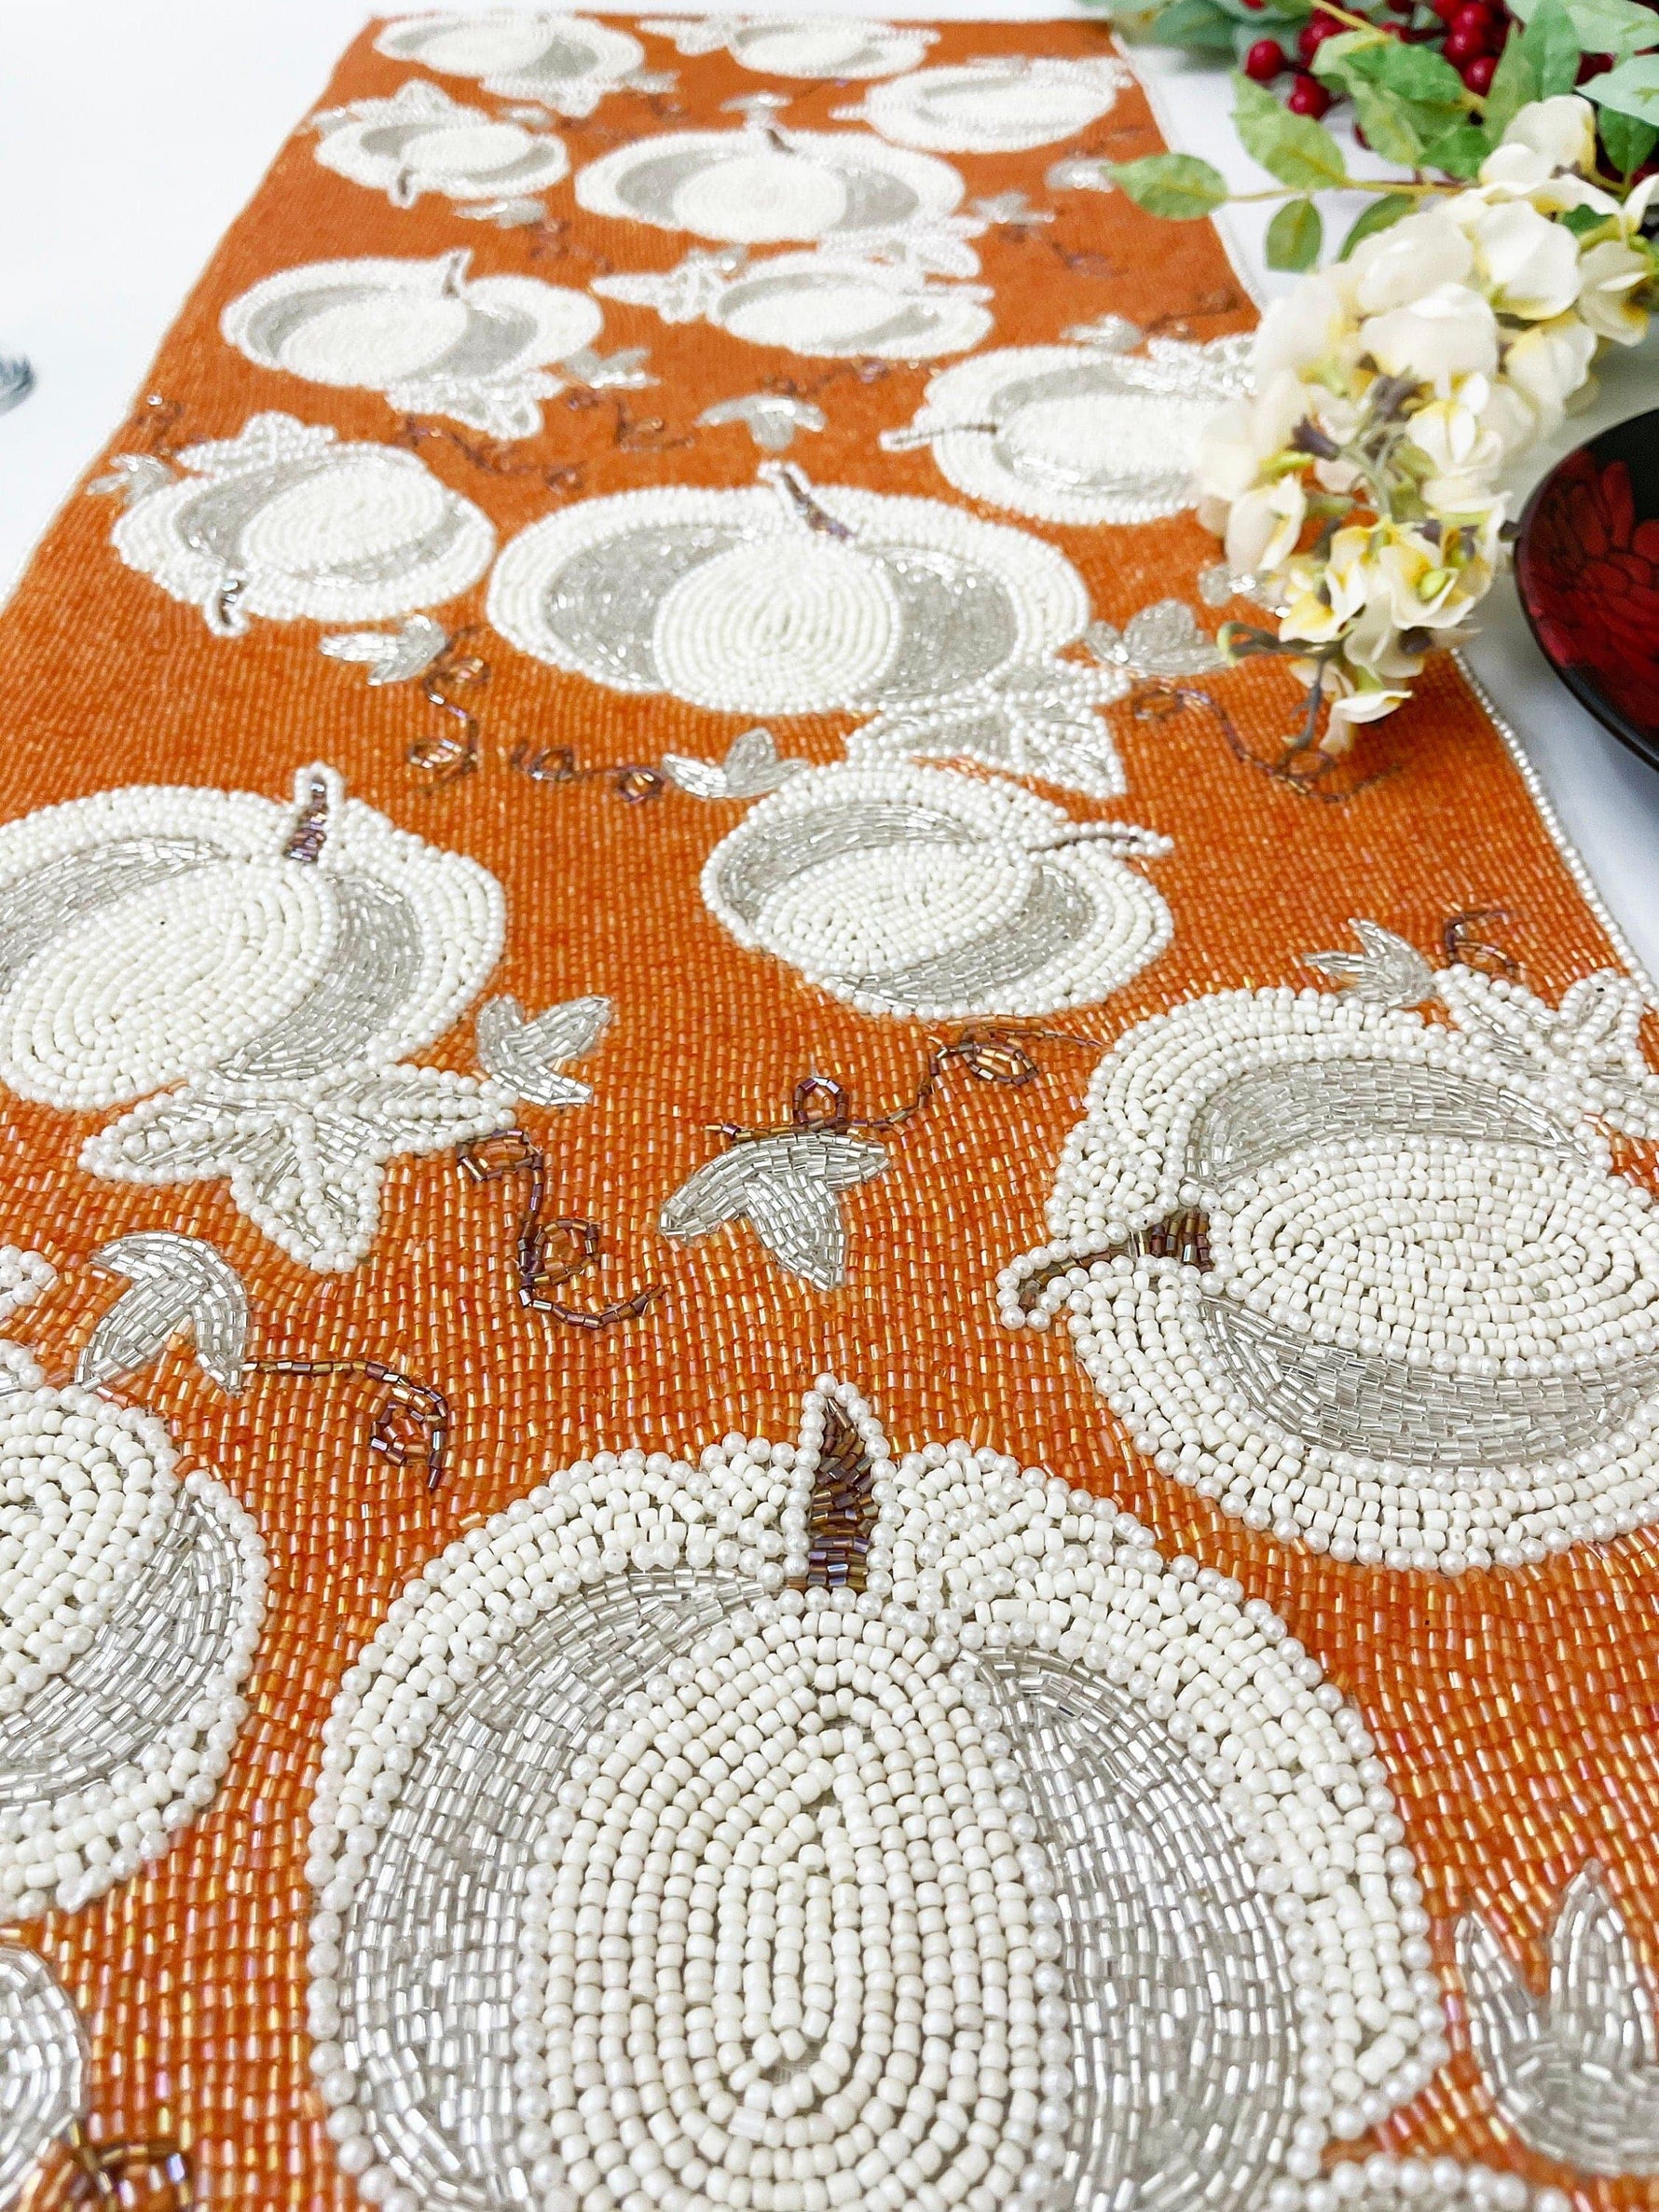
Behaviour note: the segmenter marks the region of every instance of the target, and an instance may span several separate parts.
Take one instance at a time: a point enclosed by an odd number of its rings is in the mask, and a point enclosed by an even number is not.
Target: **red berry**
[[[1601,74],[1612,66],[1611,55],[1586,53],[1582,56],[1576,75],[1576,82],[1582,84],[1588,78]]]
[[[1322,117],[1331,105],[1332,95],[1316,78],[1305,73],[1297,73],[1286,103],[1292,113],[1317,118]]]
[[[1386,5],[1391,12],[1404,16],[1410,15],[1416,4],[1416,0],[1386,0]]]
[[[1484,42],[1478,34],[1473,35],[1461,30],[1454,29],[1447,34],[1442,50],[1446,61],[1460,71],[1464,65],[1473,61],[1484,50]]]
[[[1433,12],[1449,24],[1452,18],[1465,3],[1465,0],[1430,0]]]
[[[1255,82],[1266,84],[1271,81],[1289,65],[1288,59],[1276,40],[1264,38],[1252,45],[1246,55],[1243,65],[1245,75]]]
[[[1317,10],[1302,27],[1297,38],[1297,54],[1304,62],[1310,62],[1319,47],[1326,38],[1339,34],[1345,27],[1333,18]]]
[[[1489,10],[1476,0],[1465,0],[1450,19],[1448,28],[1453,34],[1461,34],[1479,41],[1483,48],[1489,44],[1493,26],[1493,19]]]
[[[1482,97],[1489,90],[1497,67],[1497,59],[1488,52],[1478,56],[1464,65],[1461,75],[1468,90]]]

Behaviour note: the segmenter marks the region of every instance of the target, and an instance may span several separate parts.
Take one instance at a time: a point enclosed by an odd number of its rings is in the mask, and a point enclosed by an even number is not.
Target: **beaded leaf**
[[[554,1007],[532,1020],[527,1020],[517,1000],[510,996],[488,1000],[473,1019],[479,1061],[490,1076],[523,1101],[546,1107],[586,1104],[593,1096],[591,1086],[555,1072],[564,1063],[586,1056],[612,1018],[611,1001],[599,996],[577,998]]]
[[[1655,2037],[1653,1989],[1636,1953],[1623,1915],[1594,1862],[1582,1869],[1566,1890],[1551,1934],[1549,1985],[1542,1999],[1529,1990],[1496,1934],[1477,1913],[1459,1924],[1458,1952],[1474,2048],[1501,2113],[1532,2148],[1591,2175],[1659,2175],[1659,2040]]]
[[[326,637],[320,640],[320,650],[328,657],[368,666],[367,682],[376,687],[410,680],[423,674],[448,648],[451,641],[447,630],[430,616],[418,614],[406,618],[396,632],[360,631]]]
[[[251,1094],[242,1087],[207,1081],[144,1102],[84,1144],[79,1159],[88,1171],[116,1181],[174,1184],[226,1179],[239,1209],[301,1264],[324,1271],[347,1271],[366,1257],[377,1230],[385,1164],[396,1155],[441,1152],[511,1126],[513,1099],[500,1085],[426,1067],[401,1066],[331,1081],[265,1085]]]
[[[773,732],[761,725],[742,733],[733,740],[721,763],[717,764],[678,754],[665,755],[661,766],[670,780],[690,794],[707,799],[752,798],[765,795],[810,765],[802,760],[780,757]]]
[[[1358,918],[1350,924],[1364,948],[1360,954],[1333,951],[1307,955],[1307,964],[1346,987],[1356,1001],[1385,1008],[1415,1008],[1435,995],[1435,974],[1429,962],[1407,941],[1370,921]]]
[[[747,1219],[766,1249],[783,1266],[824,1292],[838,1287],[845,1276],[846,1232],[839,1201],[843,1194],[881,1174],[888,1163],[884,1147],[841,1133],[802,1131],[742,1141],[695,1172],[663,1205],[658,1227],[667,1236],[696,1239],[735,1219]]]
[[[92,1266],[124,1276],[130,1285],[102,1319],[76,1363],[76,1381],[88,1389],[146,1366],[176,1334],[186,1332],[192,1338],[199,1365],[231,1396],[241,1394],[249,1314],[245,1291],[238,1272],[208,1243],[169,1232],[140,1232],[105,1244],[91,1257]]]
[[[33,1952],[0,1946],[0,2204],[11,2205],[36,2162],[83,2112],[88,2058],[85,2034],[76,2007],[44,1958]]]

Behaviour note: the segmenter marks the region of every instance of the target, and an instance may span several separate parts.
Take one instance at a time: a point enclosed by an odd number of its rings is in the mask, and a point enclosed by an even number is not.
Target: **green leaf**
[[[1149,35],[1156,43],[1200,54],[1232,54],[1234,25],[1231,18],[1211,0],[1172,0],[1172,5],[1163,7],[1151,23]]]
[[[1555,217],[1576,237],[1583,237],[1601,228],[1608,220],[1606,215],[1590,207],[1579,206],[1569,209]],[[1639,124],[1632,127],[1640,130]]]
[[[1638,51],[1659,46],[1659,15],[1632,0],[1561,0],[1584,52],[1611,53],[1620,61]],[[1510,11],[1525,22],[1531,21],[1540,0],[1519,0]]]
[[[1280,182],[1298,191],[1313,191],[1343,185],[1349,181],[1344,157],[1332,134],[1316,119],[1293,114],[1266,88],[1237,73],[1234,77],[1235,100],[1232,117],[1246,151]]]
[[[1357,117],[1372,147],[1385,158],[1413,167],[1419,163],[1427,145],[1446,136],[1468,117],[1469,99],[1458,73],[1432,49],[1368,33],[1349,33],[1323,41],[1311,64],[1316,75],[1345,91],[1354,103]]]
[[[1659,124],[1659,55],[1644,54],[1622,62],[1617,67],[1585,82],[1582,89],[1584,94],[1602,107],[1646,123]]]
[[[1494,136],[1486,129],[1466,121],[1426,146],[1422,156],[1423,166],[1460,179],[1474,178],[1495,144]]]
[[[1371,148],[1388,160],[1415,168],[1420,161],[1427,137],[1433,134],[1420,129],[1409,105],[1386,90],[1361,81],[1348,88],[1354,106],[1356,118]]]
[[[1323,241],[1323,225],[1320,213],[1310,199],[1303,198],[1288,201],[1276,212],[1266,233],[1266,263],[1270,269],[1295,271],[1306,270],[1317,260]]]
[[[1540,99],[1549,99],[1573,90],[1583,48],[1563,0],[1534,0],[1520,44],[1536,73]]]
[[[1438,51],[1429,46],[1387,39],[1378,48],[1355,58],[1363,71],[1379,84],[1417,105],[1446,110],[1453,117],[1467,113],[1467,92],[1460,75]]]
[[[1238,23],[1254,27],[1258,36],[1288,23],[1299,24],[1307,20],[1311,11],[1312,0],[1266,0],[1266,4],[1258,7],[1250,0],[1213,0],[1214,5]]]
[[[1156,216],[1172,220],[1191,220],[1207,216],[1229,198],[1228,187],[1219,172],[1207,162],[1190,155],[1169,153],[1143,158],[1127,164],[1108,164],[1112,180],[1136,204]]]
[[[1505,129],[1521,108],[1537,101],[1541,95],[1539,74],[1521,36],[1511,36],[1505,45],[1484,102],[1484,116],[1488,130],[1495,140],[1501,140]]]
[[[1621,177],[1627,180],[1645,161],[1659,143],[1659,124],[1646,122],[1618,110],[1603,108],[1599,119],[1600,136],[1610,162]]]
[[[1350,258],[1356,247],[1367,238],[1387,229],[1415,210],[1416,200],[1412,195],[1394,193],[1378,198],[1366,207],[1353,224],[1343,240],[1337,258],[1340,261]]]

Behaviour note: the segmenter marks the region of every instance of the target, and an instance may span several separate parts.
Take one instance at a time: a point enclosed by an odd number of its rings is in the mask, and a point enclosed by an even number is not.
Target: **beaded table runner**
[[[1091,28],[491,16],[371,26],[216,255],[109,452],[64,511],[0,626],[0,2202],[573,2212],[1283,2211],[1643,2203],[1659,2169],[1658,1283],[1646,986],[1503,739],[1449,662],[1345,764],[1287,775],[1290,680],[1214,651],[1233,587],[1185,502],[1199,425],[1244,378],[1251,309],[1208,228],[1159,227],[1108,187],[1105,165],[1159,144],[1131,70]]]

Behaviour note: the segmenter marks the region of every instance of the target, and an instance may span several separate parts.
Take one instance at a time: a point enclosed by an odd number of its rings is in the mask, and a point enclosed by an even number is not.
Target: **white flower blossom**
[[[1228,515],[1225,535],[1226,556],[1231,568],[1241,575],[1273,571],[1296,550],[1307,512],[1307,498],[1299,476],[1287,473],[1271,483],[1251,488],[1235,501]]]
[[[1499,337],[1497,320],[1488,301],[1467,285],[1441,282],[1410,303],[1368,319],[1360,328],[1361,344],[1386,374],[1427,383],[1444,396],[1457,378],[1468,375],[1488,375],[1497,367]]]
[[[1208,423],[1200,440],[1196,478],[1201,492],[1218,501],[1232,501],[1255,484],[1263,465],[1283,448],[1307,410],[1307,396],[1296,377],[1285,370],[1264,378],[1259,368],[1256,393],[1227,403]]]
[[[1569,313],[1533,326],[1510,344],[1504,358],[1504,375],[1509,383],[1530,404],[1538,419],[1540,434],[1549,434],[1563,419],[1568,403],[1584,383],[1597,348],[1597,334],[1576,315]]]
[[[1342,284],[1327,271],[1311,276],[1268,306],[1257,328],[1253,357],[1258,387],[1264,388],[1280,370],[1300,375],[1319,369],[1340,354],[1352,328]]]
[[[1529,103],[1518,111],[1503,131],[1502,146],[1522,146],[1547,159],[1553,169],[1589,172],[1595,168],[1596,147],[1595,112],[1590,102],[1574,92]]]
[[[1478,194],[1464,194],[1453,201],[1448,213],[1464,227],[1474,251],[1479,283],[1496,312],[1530,321],[1547,321],[1566,311],[1576,298],[1580,283],[1578,244],[1571,231],[1522,199],[1488,203]]]
[[[1433,209],[1409,216],[1363,241],[1348,263],[1355,305],[1364,315],[1374,315],[1413,303],[1434,285],[1465,283],[1474,268],[1475,251],[1465,232],[1441,210]]]
[[[1576,306],[1578,316],[1596,336],[1624,345],[1636,345],[1646,336],[1649,314],[1632,296],[1637,287],[1651,279],[1653,268],[1648,256],[1621,240],[1605,240],[1590,247],[1581,260],[1581,285]]]
[[[1224,539],[1227,570],[1273,612],[1293,669],[1329,705],[1323,751],[1346,751],[1359,724],[1387,715],[1406,697],[1430,645],[1460,633],[1500,567],[1509,501],[1501,481],[1511,462],[1587,393],[1593,359],[1603,343],[1635,344],[1645,335],[1658,262],[1642,226],[1659,193],[1658,175],[1621,198],[1596,181],[1596,111],[1576,94],[1533,103],[1518,113],[1470,186],[1423,187],[1427,204],[1362,241],[1350,259],[1305,278],[1267,310],[1255,341],[1255,393],[1220,410],[1200,440],[1199,518]]]

